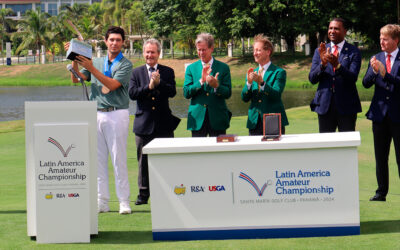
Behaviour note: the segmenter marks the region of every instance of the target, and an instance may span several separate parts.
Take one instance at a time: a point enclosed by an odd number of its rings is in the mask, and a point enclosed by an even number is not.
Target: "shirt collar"
[[[156,72],[157,71],[158,65],[157,63],[155,66],[154,64],[154,68]],[[149,70],[151,66],[150,67],[147,63],[146,66],[148,72]]]
[[[345,41],[344,39],[343,41],[337,44],[336,44],[338,47],[339,53],[340,53],[344,45]],[[335,45],[333,42],[331,42],[331,48],[333,49]]]
[[[390,53],[391,57],[391,60],[395,58],[396,58],[397,55],[399,51],[399,48],[395,48],[397,49],[395,50],[394,51]],[[385,52],[385,59],[389,53]]]
[[[210,66],[211,68],[214,60],[212,56],[210,60],[208,63]],[[202,61],[201,62],[203,67],[204,67],[206,63]]]
[[[259,65],[259,69],[260,68],[262,67],[264,72],[266,72],[271,64],[271,61],[268,62],[268,63],[263,66]]]

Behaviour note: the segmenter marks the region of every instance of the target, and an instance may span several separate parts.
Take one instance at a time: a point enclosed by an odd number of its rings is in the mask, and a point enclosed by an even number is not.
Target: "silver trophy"
[[[67,59],[72,60],[74,60],[76,56],[81,55],[89,59],[93,58],[92,57],[92,46],[84,42],[83,36],[81,34],[75,25],[69,20],[64,20],[64,25],[72,32],[78,36],[78,39],[73,39],[70,41],[70,45],[66,55]]]

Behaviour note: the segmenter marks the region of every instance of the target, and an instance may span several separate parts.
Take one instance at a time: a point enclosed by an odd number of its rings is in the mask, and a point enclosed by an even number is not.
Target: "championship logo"
[[[240,172],[239,178],[244,180],[250,184],[255,190],[257,193],[257,195],[261,197],[262,196],[264,192],[267,187],[268,186],[272,184],[272,181],[270,180],[268,180],[266,184],[265,182],[261,189],[260,189],[254,180],[248,175],[243,172]]]
[[[60,151],[64,157],[67,157],[72,148],[74,148],[76,147],[72,144],[65,150],[58,141],[51,137],[48,138],[48,142],[49,142],[56,146]]]

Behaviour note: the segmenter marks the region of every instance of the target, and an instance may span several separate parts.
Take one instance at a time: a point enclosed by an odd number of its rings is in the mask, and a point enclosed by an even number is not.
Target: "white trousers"
[[[98,199],[108,203],[110,198],[108,170],[108,155],[110,154],[111,161],[113,165],[114,169],[116,192],[119,202],[129,202],[130,192],[130,188],[128,179],[127,160],[127,145],[129,122],[129,112],[127,108],[109,112],[97,112],[98,158]]]

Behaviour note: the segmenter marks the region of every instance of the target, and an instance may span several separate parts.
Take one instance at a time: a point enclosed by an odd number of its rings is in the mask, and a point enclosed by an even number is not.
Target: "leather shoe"
[[[143,198],[145,197],[138,196],[137,201],[136,199],[135,205],[149,204],[148,203],[148,198]]]
[[[370,201],[386,201],[386,197],[382,195],[379,194],[375,194],[374,196],[370,198]]]

